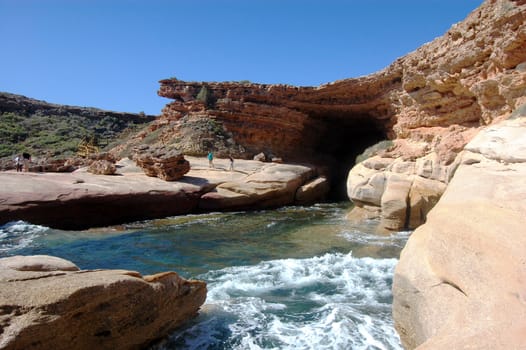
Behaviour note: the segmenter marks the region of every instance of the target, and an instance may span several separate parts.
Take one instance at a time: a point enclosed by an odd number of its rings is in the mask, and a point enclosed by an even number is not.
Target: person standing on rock
[[[17,172],[21,172],[22,171],[23,163],[22,157],[20,154],[16,156],[14,160],[15,160],[16,170]]]
[[[209,152],[207,158],[208,156],[209,166],[210,168],[214,168],[213,159],[213,152],[211,151]]]
[[[233,157],[229,155],[229,163],[230,161],[229,171],[233,171],[234,169],[234,161]]]
[[[24,172],[28,172],[29,170],[29,164],[31,160],[31,155],[29,153],[25,152],[22,154],[23,158],[23,168]]]

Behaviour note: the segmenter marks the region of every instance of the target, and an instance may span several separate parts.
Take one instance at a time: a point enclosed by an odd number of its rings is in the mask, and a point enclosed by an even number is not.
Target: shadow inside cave
[[[328,197],[328,201],[337,201],[348,200],[347,193],[346,184],[349,171],[356,163],[356,158],[361,154],[369,147],[383,140],[388,139],[387,135],[387,131],[382,121],[375,119],[368,115],[325,115],[318,119],[319,126],[314,135],[310,135],[317,141],[312,146],[314,152],[321,163],[327,170],[327,175],[331,183],[331,187]]]

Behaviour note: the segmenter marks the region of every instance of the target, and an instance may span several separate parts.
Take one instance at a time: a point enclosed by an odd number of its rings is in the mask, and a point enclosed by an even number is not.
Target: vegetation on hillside
[[[111,115],[102,115],[98,117],[75,115],[63,115],[25,114],[14,112],[0,112],[0,158],[9,157],[22,152],[27,152],[36,156],[57,157],[67,157],[75,154],[81,141],[85,139],[95,139],[99,146],[103,147],[118,138],[122,133],[131,128],[136,129],[139,125],[132,120],[128,120]]]

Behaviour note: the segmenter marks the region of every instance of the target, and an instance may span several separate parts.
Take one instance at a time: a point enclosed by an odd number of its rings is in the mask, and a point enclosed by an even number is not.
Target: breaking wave
[[[23,221],[14,221],[16,222],[11,222],[4,225],[0,226],[0,256],[6,253],[10,254],[27,247],[33,243],[36,239],[49,230],[49,228],[42,226],[30,224]]]
[[[355,258],[350,254],[330,253],[322,256],[305,259],[286,259],[266,261],[253,266],[230,267],[204,274],[198,277],[207,281],[209,290],[207,301],[198,318],[184,329],[176,333],[155,349],[401,349],[400,341],[393,327],[391,316],[391,291],[392,277],[396,259]]]

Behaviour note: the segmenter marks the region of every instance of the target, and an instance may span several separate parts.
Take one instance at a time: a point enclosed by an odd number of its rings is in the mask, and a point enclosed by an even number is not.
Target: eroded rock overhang
[[[401,88],[400,72],[389,70],[367,77],[342,81],[315,87],[296,87],[288,85],[270,85],[235,82],[220,83],[200,82],[186,82],[173,79],[162,80],[159,95],[175,100],[165,107],[161,118],[166,123],[177,121],[192,115],[196,118],[207,117],[217,121],[243,150],[243,155],[227,147],[226,152],[233,153],[237,156],[248,158],[260,152],[289,161],[308,162],[318,164],[336,183],[343,184],[350,168],[354,164],[356,156],[369,146],[381,140],[395,137],[392,131],[395,122],[396,110],[392,108],[390,93]],[[212,142],[201,148],[222,149]],[[344,189],[339,189],[339,194],[345,194]]]
[[[157,125],[171,125],[162,136],[165,143],[173,136],[192,141],[180,142],[183,152],[205,153],[207,149],[215,149],[219,155],[229,153],[235,156],[249,158],[260,151],[290,161],[306,161],[323,164],[334,173],[342,174],[355,164],[354,156],[382,139],[394,140],[393,146],[383,155],[411,160],[432,155],[440,165],[449,165],[478,129],[508,115],[525,102],[526,78],[526,37],[524,23],[524,6],[522,2],[501,0],[496,2],[486,2],[470,14],[466,20],[455,25],[444,35],[397,60],[384,70],[364,77],[347,79],[315,87],[256,84],[245,82],[186,82],[175,79],[162,79],[159,95],[175,100],[165,107]],[[214,120],[224,132],[220,139],[205,130],[199,133],[189,132],[198,120]]]

